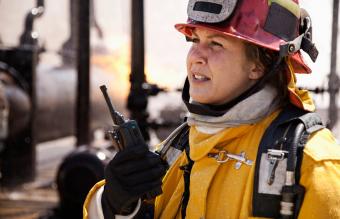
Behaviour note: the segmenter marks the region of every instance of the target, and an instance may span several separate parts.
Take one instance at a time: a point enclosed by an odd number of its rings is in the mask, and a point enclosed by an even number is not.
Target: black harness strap
[[[188,160],[188,164],[179,167],[183,171],[184,187],[184,191],[181,202],[181,212],[182,218],[185,218],[186,214],[186,210],[189,199],[190,193],[190,175],[191,171],[194,161],[190,159],[189,152],[190,151],[189,144],[189,126],[188,126],[183,129],[179,135],[179,138],[175,139],[175,143],[174,141],[173,144],[175,148],[183,151],[184,150],[186,154]]]
[[[312,133],[321,129],[324,128],[320,117],[315,113],[307,113],[302,116],[293,119],[290,123],[297,123],[296,127],[295,132],[293,137],[297,137],[298,141],[297,143],[292,142],[290,147],[296,147],[295,159],[290,161],[289,158],[287,162],[294,166],[292,168],[295,174],[295,184],[290,186],[285,185],[282,189],[282,201],[285,201],[288,196],[294,204],[293,215],[289,216],[285,216],[281,215],[281,218],[297,218],[304,199],[305,189],[302,185],[299,184],[301,172],[301,168],[303,157],[303,150],[309,138]],[[303,129],[302,131],[298,129],[298,125],[302,125]],[[289,165],[286,170],[289,171]]]
[[[182,198],[181,212],[182,218],[185,218],[186,216],[186,210],[190,195],[190,175],[192,167],[194,163],[195,162],[191,160],[189,156],[189,146],[185,147],[185,152],[187,156],[188,162],[189,163],[185,165],[180,167],[181,170],[183,170],[184,186],[184,192]]]
[[[262,156],[272,149],[278,149],[278,145],[277,142],[280,142],[281,149],[288,152],[287,161],[287,170],[291,170],[295,172],[295,185],[289,188],[283,187],[284,196],[294,197],[295,203],[294,215],[297,217],[299,211],[304,197],[304,189],[302,186],[298,185],[300,177],[300,171],[302,160],[304,147],[310,135],[314,132],[324,127],[319,116],[314,113],[309,113],[299,109],[291,105],[288,105],[271,124],[264,133],[258,151],[257,158],[254,181],[253,200],[253,216],[258,217],[280,218],[280,203],[282,198],[282,194],[274,194],[270,192],[267,193],[262,191],[260,193],[260,181],[263,183],[260,179],[260,171],[263,171],[261,159],[267,159]],[[283,133],[287,133],[287,137],[282,140]]]

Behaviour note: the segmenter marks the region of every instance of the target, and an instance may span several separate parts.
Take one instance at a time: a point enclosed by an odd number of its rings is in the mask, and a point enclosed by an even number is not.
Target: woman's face
[[[226,103],[237,97],[257,82],[256,81],[263,75],[263,73],[254,62],[249,60],[246,56],[245,49],[245,43],[238,39],[227,36],[201,28],[195,28],[191,39],[192,41],[192,45],[187,57],[187,71],[190,88],[189,92],[192,99],[197,102],[207,104],[214,104],[216,105]]]

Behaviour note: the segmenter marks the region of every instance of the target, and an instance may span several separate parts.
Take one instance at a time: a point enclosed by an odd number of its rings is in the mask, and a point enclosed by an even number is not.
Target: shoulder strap
[[[189,155],[190,149],[189,145],[188,145],[186,146],[185,147],[185,152],[188,160],[188,164],[179,167],[183,171],[184,187],[184,191],[182,196],[181,213],[182,218],[185,218],[186,216],[186,210],[190,195],[190,176],[192,167],[194,163],[193,159],[192,161]]]
[[[194,161],[190,159],[189,135],[189,127],[186,122],[184,123],[176,129],[163,143],[163,146],[159,152],[163,158],[167,161],[168,165],[171,166],[173,162],[177,159],[180,154],[184,151],[189,162],[185,165],[179,167],[183,171],[184,187],[184,191],[182,196],[181,205],[181,210],[182,218],[185,218],[186,214],[186,208],[189,200],[190,192],[190,175],[191,171]]]
[[[300,175],[300,167],[302,162],[303,148],[307,141],[310,134],[324,127],[320,118],[317,114],[304,111],[297,108],[289,104],[271,124],[266,130],[260,143],[257,156],[254,182],[252,210],[253,216],[260,217],[280,218],[280,204],[282,197],[281,191],[286,182],[286,176],[288,171],[295,173],[294,185],[299,183]],[[295,215],[297,215],[303,200],[303,188],[298,188],[296,192],[295,209]]]

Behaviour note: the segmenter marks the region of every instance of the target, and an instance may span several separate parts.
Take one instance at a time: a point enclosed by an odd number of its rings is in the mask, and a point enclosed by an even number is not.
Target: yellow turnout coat
[[[245,152],[248,159],[255,161],[259,143],[266,129],[279,112],[275,112],[258,124],[252,125],[244,125],[233,128],[229,128],[217,134],[212,135],[202,134],[192,127],[189,134],[190,148],[190,157],[194,162],[190,178],[190,198],[187,206],[186,217],[191,219],[206,218],[212,219],[219,218],[255,218],[251,216],[255,165],[249,166],[243,164],[239,170],[234,168],[235,161],[229,161],[225,163],[218,163],[214,158],[208,157],[208,153],[224,150],[234,154]],[[340,146],[336,144],[335,140],[329,130],[324,129],[311,136],[305,148],[302,166],[300,183],[306,188],[305,198],[298,218],[310,219],[315,218],[340,218]],[[155,218],[167,219],[172,218],[181,218],[180,211],[181,200],[184,189],[183,171],[178,168],[187,163],[187,156],[183,153],[170,169],[164,179],[163,189],[164,193],[156,199],[155,208]]]
[[[266,129],[278,115],[280,111],[276,111],[266,118],[256,124],[228,128],[216,134],[210,135],[199,132],[195,127],[191,127],[189,135],[190,157],[194,162],[190,177],[190,198],[187,206],[186,219],[196,219],[204,218],[211,219],[243,219],[252,218],[252,200],[256,157],[260,141]],[[306,192],[299,216],[300,219],[340,219],[340,147],[329,130],[323,129],[311,135],[305,147],[301,169],[301,175],[300,184],[305,187]],[[155,201],[155,218],[168,219],[181,218],[181,201],[184,190],[183,170],[179,168],[188,162],[184,151],[168,171],[163,180],[163,194],[157,197]],[[299,107],[312,112],[315,108],[307,91],[296,89],[295,77],[291,70],[288,87],[292,102]],[[220,150],[224,150],[236,155],[245,152],[247,158],[255,162],[250,166],[243,164],[240,169],[234,169],[235,161],[229,161],[225,163],[219,163],[213,158],[208,156],[209,153],[216,153]],[[105,183],[103,181],[96,184],[90,192],[84,205],[84,218],[88,218],[89,203],[98,189]]]

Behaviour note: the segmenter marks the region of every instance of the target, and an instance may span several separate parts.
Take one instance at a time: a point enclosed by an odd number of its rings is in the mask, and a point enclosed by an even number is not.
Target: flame
[[[126,98],[128,94],[130,87],[129,81],[130,67],[130,50],[128,45],[123,46],[114,51],[110,52],[107,54],[94,54],[91,58],[91,64],[96,66],[102,69],[109,74],[112,74],[112,80],[109,81],[110,87],[119,98]]]
[[[184,80],[186,75],[182,72],[175,69],[171,69],[171,67],[160,66],[160,65],[156,63],[152,63],[149,68],[146,69],[146,71],[147,81],[150,83],[154,83],[161,87],[167,88],[170,90],[180,88],[183,86]]]
[[[113,90],[116,96],[122,99],[126,99],[130,88],[129,77],[131,70],[131,62],[130,58],[131,50],[130,42],[127,40],[120,39],[116,39],[110,43],[105,44],[111,46],[109,53],[105,54],[95,54],[92,56],[91,63],[96,66],[102,69],[107,73],[112,74],[113,78],[109,83]],[[146,81],[150,83],[155,83],[162,87],[169,88],[176,88],[181,86],[183,82],[185,77],[181,74],[170,68],[163,65],[159,63],[158,64],[159,60],[153,60],[153,62],[149,62],[147,54],[146,55],[146,63],[144,71],[146,76]],[[150,67],[147,65],[148,63]]]

